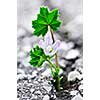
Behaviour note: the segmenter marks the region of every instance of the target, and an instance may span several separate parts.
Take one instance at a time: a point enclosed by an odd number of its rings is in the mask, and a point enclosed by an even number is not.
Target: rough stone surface
[[[57,94],[57,100],[71,100],[72,98],[72,97],[68,91],[62,91],[58,93]]]
[[[23,99],[28,100],[28,99],[31,100],[48,100],[52,98],[52,100],[55,100],[56,99],[55,90],[53,86],[47,77],[39,76],[31,78],[28,76],[21,78],[20,80],[20,77],[17,81],[17,98],[19,98],[19,100],[25,100]]]

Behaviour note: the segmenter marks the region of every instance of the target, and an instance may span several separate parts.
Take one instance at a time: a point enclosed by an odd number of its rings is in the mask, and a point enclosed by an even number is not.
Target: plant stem
[[[55,68],[54,64],[52,64],[50,60],[47,59],[48,63],[54,68]]]
[[[57,79],[56,77],[55,87],[57,91],[60,91],[60,76],[58,75]]]
[[[60,91],[60,78],[59,73],[57,76],[53,76],[54,80],[55,80],[54,84],[57,91]],[[51,36],[54,44],[55,41],[53,33],[53,31],[50,27],[49,24],[48,26],[50,30]],[[60,67],[58,65],[58,57],[56,52],[55,57],[56,63],[56,67]],[[54,67],[56,69],[54,65],[49,61],[51,60],[46,60],[49,62],[50,66]],[[52,71],[52,73],[53,73],[53,72]]]
[[[50,31],[53,42],[54,44],[55,41],[53,33],[53,31],[50,27],[49,25],[49,27]],[[56,63],[56,67],[58,67],[58,57],[56,52],[55,57]]]
[[[47,59],[48,63],[49,63],[52,75],[53,75],[53,71],[52,67],[55,68],[55,67],[51,62],[51,61]]]
[[[54,86],[55,84],[55,89],[58,91],[60,91],[60,76],[58,74],[55,78],[53,75],[54,81],[55,79]],[[52,66],[55,70],[56,69],[56,65],[55,67],[53,63],[52,65],[52,62],[48,59],[47,58],[48,63],[49,63],[52,75],[54,74],[53,69],[52,71]]]

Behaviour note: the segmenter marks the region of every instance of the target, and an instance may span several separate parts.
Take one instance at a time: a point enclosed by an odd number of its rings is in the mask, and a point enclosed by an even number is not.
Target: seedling
[[[60,69],[59,65],[58,64],[58,59],[57,52],[60,46],[60,40],[56,40],[55,42],[54,35],[54,31],[57,31],[59,28],[61,24],[61,21],[57,18],[59,17],[59,13],[58,9],[54,9],[51,11],[49,11],[47,7],[40,7],[40,11],[38,15],[37,13],[37,19],[32,21],[32,28],[34,28],[34,30],[33,34],[39,37],[40,36],[44,37],[42,38],[44,39],[40,39],[39,43],[33,47],[30,51],[30,61],[29,63],[34,67],[41,67],[44,62],[48,62],[52,75],[53,79],[53,82],[56,89],[58,92],[61,89],[60,84],[61,79],[59,75]],[[55,56],[55,64],[51,61]]]

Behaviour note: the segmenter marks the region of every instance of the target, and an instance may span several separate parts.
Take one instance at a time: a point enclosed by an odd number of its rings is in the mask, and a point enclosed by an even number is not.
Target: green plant
[[[32,21],[32,28],[34,28],[34,30],[33,34],[39,37],[40,36],[42,35],[43,39],[40,40],[38,44],[39,45],[37,45],[33,48],[31,49],[30,54],[30,64],[34,67],[41,67],[44,62],[47,61],[51,70],[54,85],[57,91],[59,91],[61,87],[60,88],[60,83],[61,79],[59,75],[60,69],[59,65],[58,64],[58,59],[57,52],[59,48],[60,44],[60,40],[56,40],[55,42],[54,36],[53,33],[54,35],[53,31],[57,31],[61,24],[61,21],[58,19],[59,15],[58,9],[54,9],[51,11],[49,11],[47,7],[40,7],[40,13],[37,15],[37,19]],[[55,64],[53,64],[51,60],[54,56],[55,58]],[[50,31],[50,33],[47,32]]]

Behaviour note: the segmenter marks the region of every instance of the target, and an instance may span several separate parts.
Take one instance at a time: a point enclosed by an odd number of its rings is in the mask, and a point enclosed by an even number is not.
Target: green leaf
[[[38,46],[34,47],[36,48],[31,49],[30,54],[30,59],[29,63],[34,67],[41,67],[44,62],[46,61],[46,57],[43,51],[43,49]]]
[[[45,34],[46,32],[47,34],[48,28],[47,26],[40,26],[42,27],[38,26],[36,30],[34,31],[34,35],[40,36],[42,34],[43,37]]]
[[[40,7],[40,14],[44,16],[47,16],[48,14],[49,13],[47,8],[45,7]]]
[[[61,21],[58,19],[59,15],[58,9],[54,9],[51,11],[49,11],[47,7],[40,7],[40,11],[38,15],[37,14],[37,19],[32,21],[32,28],[34,28],[35,29],[33,33],[34,35],[38,36],[43,35],[41,36],[45,36],[45,34],[46,34],[48,30],[48,26],[50,26],[52,30],[57,31],[61,24]]]
[[[59,28],[61,23],[62,22],[55,20],[54,19],[51,25],[51,28],[56,31],[57,29],[58,31],[58,26]]]
[[[53,20],[56,20],[58,16],[58,9],[55,9],[51,11],[48,16],[48,23],[51,24]]]

